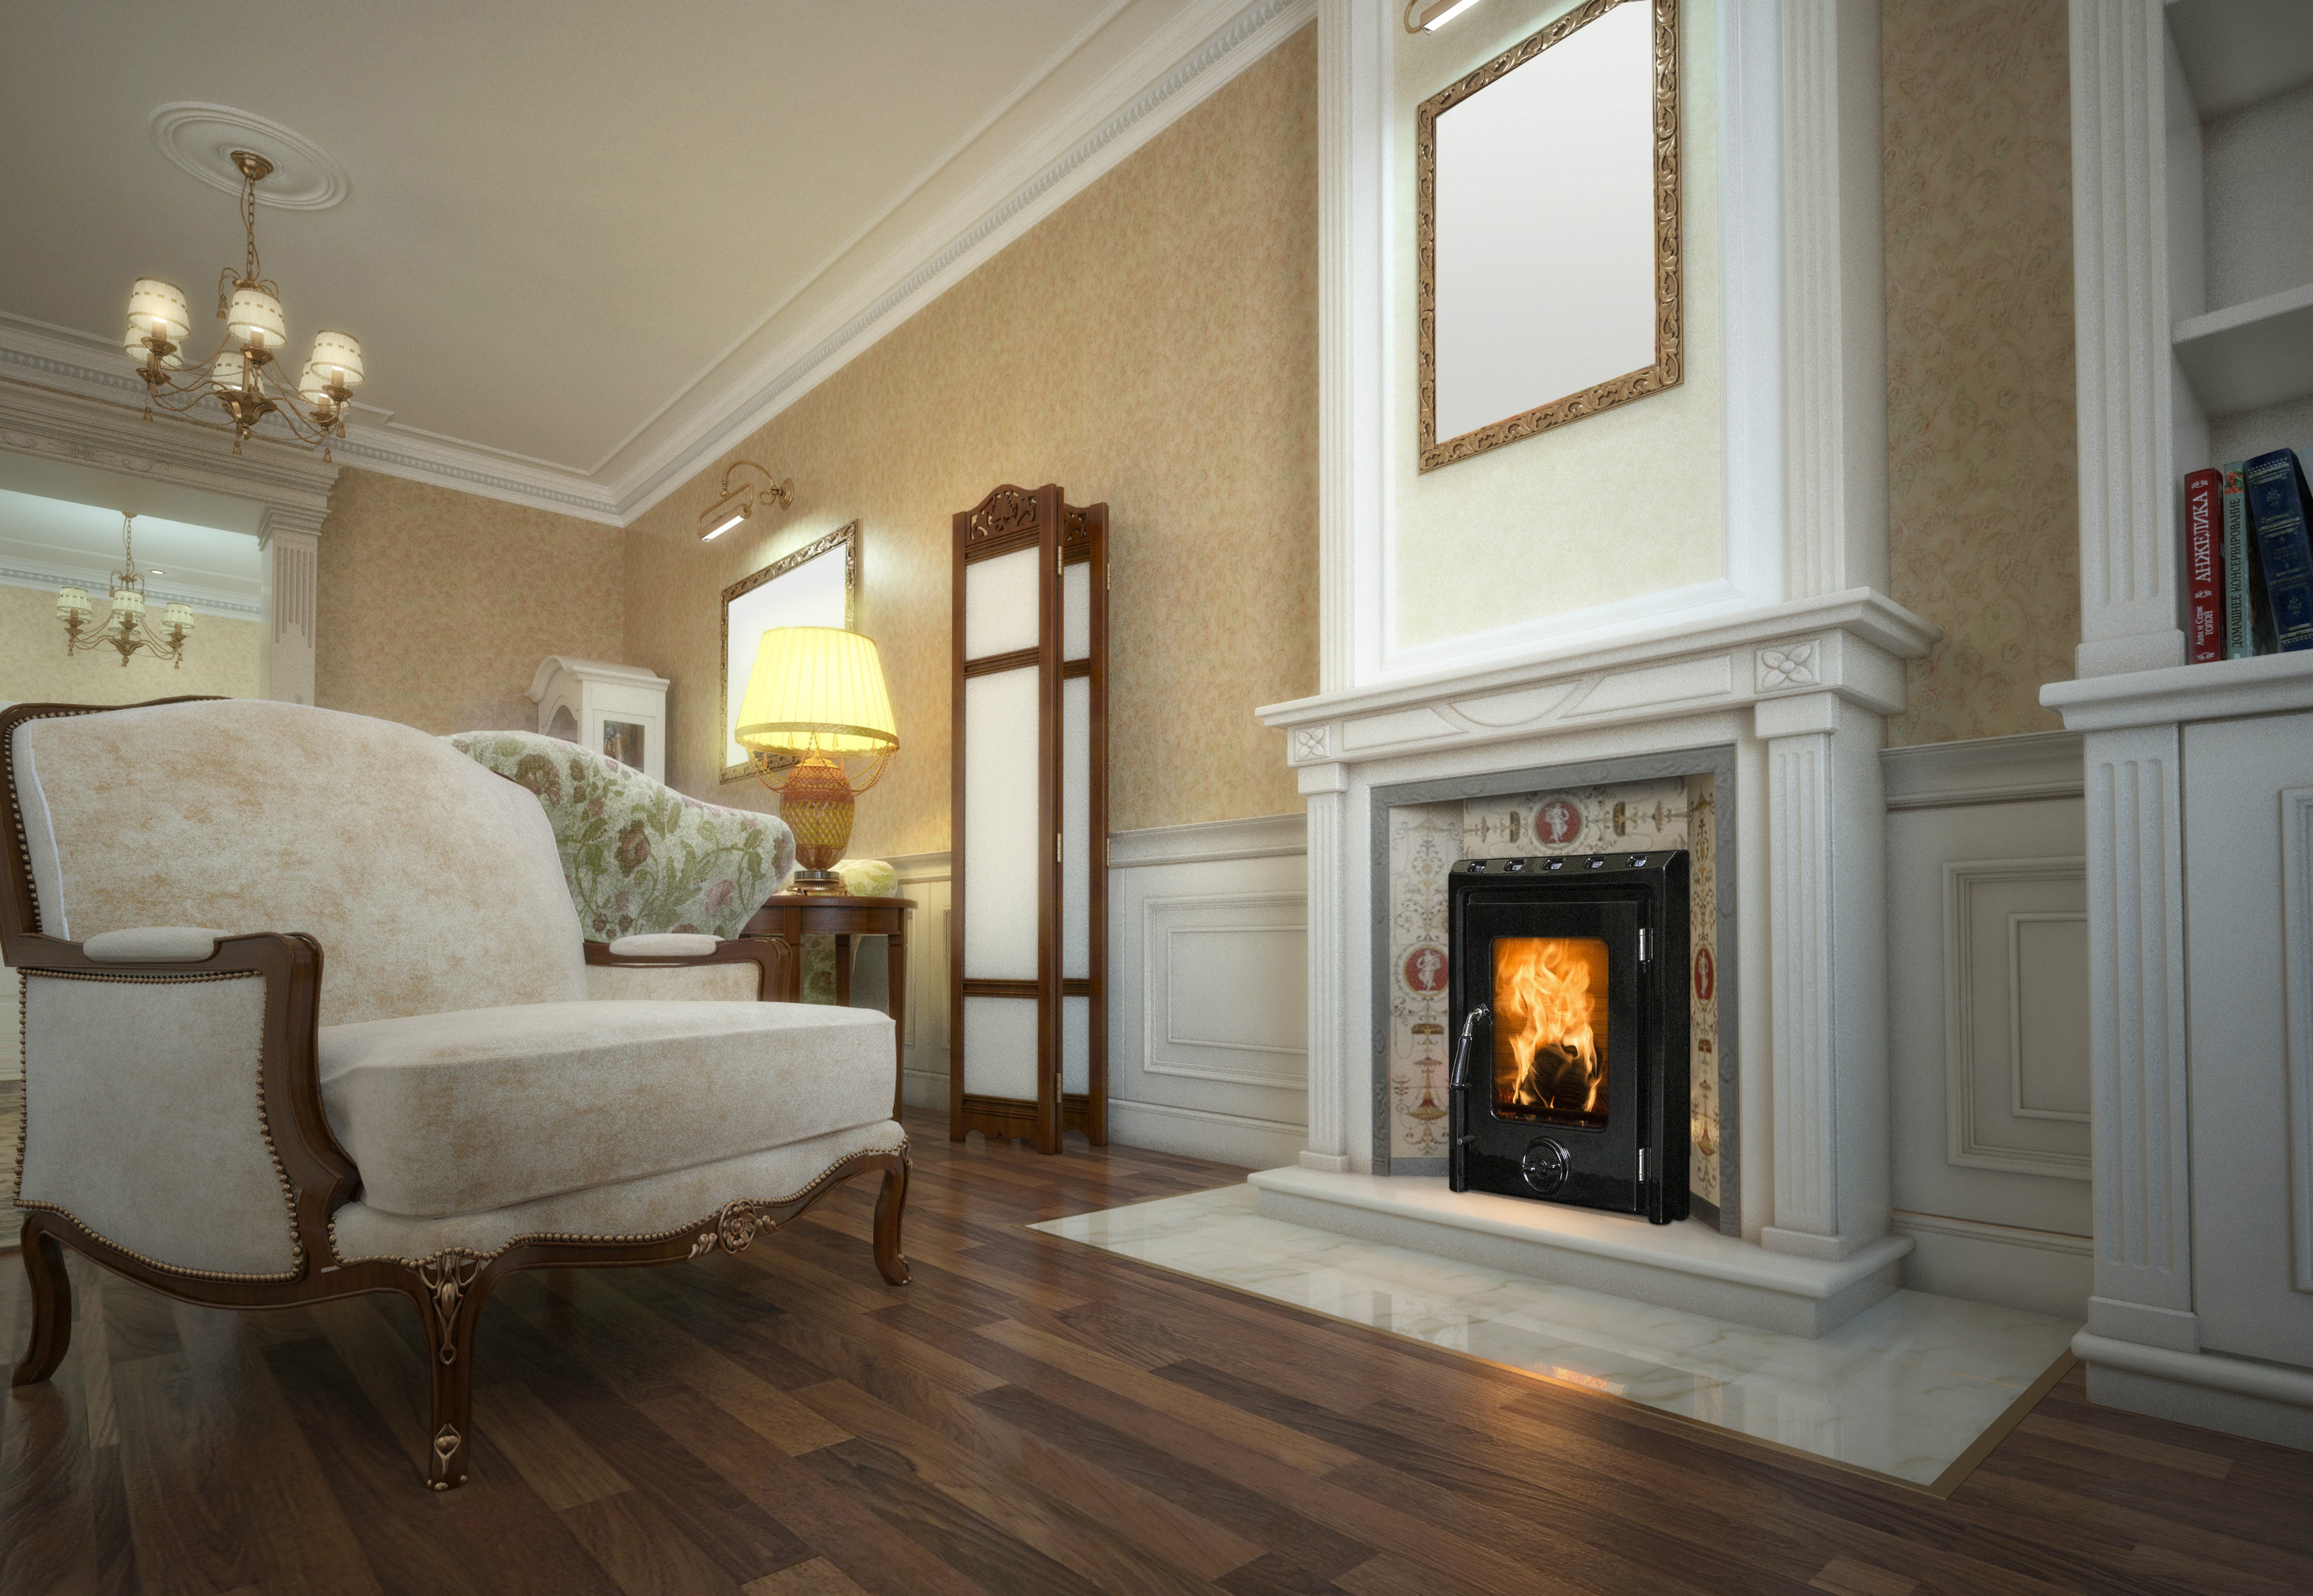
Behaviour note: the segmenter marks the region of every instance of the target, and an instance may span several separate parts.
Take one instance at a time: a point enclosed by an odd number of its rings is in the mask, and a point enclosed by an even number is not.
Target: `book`
[[[2244,469],[2244,482],[2258,558],[2271,613],[2273,645],[2280,651],[2313,650],[2313,540],[2308,540],[2307,505],[2313,497],[2294,449],[2283,448],[2250,459]]]
[[[2232,462],[2219,468],[2221,488],[2224,658],[2247,658],[2257,652],[2257,565],[2253,551],[2244,480],[2245,462]]]
[[[2224,657],[2222,553],[2218,525],[2221,475],[2216,469],[2202,469],[2190,473],[2185,484],[2188,597],[2187,629],[2188,663],[2201,663]]]

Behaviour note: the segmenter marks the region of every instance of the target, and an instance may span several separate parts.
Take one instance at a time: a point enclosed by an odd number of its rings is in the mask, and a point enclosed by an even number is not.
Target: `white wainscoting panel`
[[[899,877],[898,895],[914,899],[906,948],[908,995],[903,1027],[904,1056],[903,1095],[907,1105],[945,1112],[949,1102],[948,963],[950,942],[951,854],[941,851],[892,858]],[[860,973],[854,974],[857,992],[870,956],[863,949]]]
[[[2286,1026],[2292,1285],[2300,1292],[2313,1292],[2313,788],[2292,788],[2281,791]]]
[[[1257,1168],[1292,1164],[1306,1143],[1307,921],[1305,817],[1292,815],[1116,833],[1111,838],[1111,1135],[1117,1142]]]
[[[1948,1159],[1957,1166],[2089,1180],[2085,858],[2052,857],[1943,861],[1945,1039],[1947,1067]]]
[[[1889,1012],[1895,1230],[1916,1242],[1904,1266],[1906,1286],[2036,1311],[2084,1316],[2093,1277],[2087,1036],[2085,833],[2080,737],[2062,733],[1887,750],[1880,756],[1887,790]]]

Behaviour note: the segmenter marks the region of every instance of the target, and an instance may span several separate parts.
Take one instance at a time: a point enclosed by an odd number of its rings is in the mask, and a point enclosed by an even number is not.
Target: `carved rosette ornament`
[[[731,1255],[743,1251],[759,1235],[776,1229],[776,1221],[767,1220],[752,1202],[738,1199],[724,1205],[710,1225],[696,1235],[686,1258],[693,1260],[719,1247]]]

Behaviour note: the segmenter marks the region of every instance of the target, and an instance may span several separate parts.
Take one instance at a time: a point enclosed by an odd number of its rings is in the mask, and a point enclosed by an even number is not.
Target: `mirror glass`
[[[1675,74],[1657,84],[1654,63],[1675,0],[1623,0],[1623,4],[1583,5],[1423,104],[1420,143],[1422,244],[1422,469],[1442,465],[1677,382]],[[1665,273],[1658,287],[1658,246],[1666,246]]]
[[[749,754],[733,736],[762,633],[782,626],[814,626],[851,629],[854,616],[858,523],[853,522],[723,590],[722,722],[726,735],[725,764],[720,780],[726,782],[750,775]]]

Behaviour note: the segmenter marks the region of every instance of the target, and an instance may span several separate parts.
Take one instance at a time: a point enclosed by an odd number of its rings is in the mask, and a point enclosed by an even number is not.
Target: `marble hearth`
[[[1494,666],[1295,701],[1261,712],[1282,729],[1309,808],[1310,1145],[1297,1167],[1253,1177],[1263,1214],[1374,1241],[1795,1335],[1819,1335],[1895,1291],[1909,1239],[1888,1233],[1884,803],[1878,762],[1886,719],[1903,706],[1904,661],[1926,650],[1932,629],[1872,591],[1860,590]],[[1392,1129],[1393,953],[1392,809],[1508,793],[1597,790],[1701,773],[1716,797],[1717,1158],[1716,1214],[1667,1226],[1489,1195],[1447,1193],[1436,1159],[1415,1156]]]

